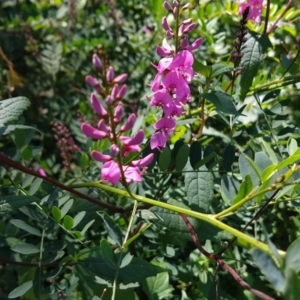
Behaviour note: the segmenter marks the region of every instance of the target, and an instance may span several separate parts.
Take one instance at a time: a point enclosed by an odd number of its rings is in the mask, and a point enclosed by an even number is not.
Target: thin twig
[[[237,273],[237,272],[223,261],[221,255],[217,254],[212,254],[208,252],[204,249],[200,243],[200,242],[194,228],[185,215],[181,214],[181,216],[185,223],[187,227],[196,246],[201,253],[207,257],[214,260],[226,270],[242,288],[246,289],[254,295],[259,298],[263,300],[275,300],[275,299],[267,295],[262,292],[255,289],[254,289],[245,282]]]
[[[75,195],[88,201],[104,208],[106,208],[116,212],[124,212],[124,208],[116,207],[110,204],[103,201],[97,200],[86,195],[70,187],[63,184],[58,181],[47,176],[43,176],[39,174],[39,173],[20,164],[7,157],[1,153],[0,154],[0,163],[7,165],[13,168],[25,173],[33,176],[38,177],[54,185]]]

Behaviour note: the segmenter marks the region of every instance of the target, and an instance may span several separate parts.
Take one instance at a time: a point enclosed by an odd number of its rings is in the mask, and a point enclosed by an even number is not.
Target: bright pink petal
[[[127,183],[137,182],[141,182],[142,180],[142,178],[139,171],[137,167],[125,166],[123,167],[125,179]]]
[[[130,165],[134,167],[145,167],[147,166],[153,161],[154,155],[155,154],[151,153],[145,157],[141,159],[137,160],[131,162]]]
[[[150,145],[151,149],[152,149],[159,148],[157,149],[164,148],[166,145],[166,143],[169,138],[170,134],[169,134],[166,132],[157,132],[151,137],[150,141]]]
[[[84,134],[88,137],[95,139],[102,139],[106,137],[107,135],[107,133],[99,130],[86,123],[84,123],[81,125],[81,129]]]
[[[105,181],[107,181],[115,185],[116,184],[119,182],[121,176],[120,169],[117,163],[116,162],[111,160],[111,161],[106,162],[102,167],[101,172],[101,178]]]
[[[94,160],[101,162],[103,162],[103,163],[108,161],[113,159],[112,158],[110,155],[106,155],[99,152],[95,150],[93,150],[91,154]]]

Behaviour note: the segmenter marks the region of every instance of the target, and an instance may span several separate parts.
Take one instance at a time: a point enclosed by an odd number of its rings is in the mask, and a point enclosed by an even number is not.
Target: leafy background
[[[87,74],[96,75],[91,63],[91,55],[96,52],[114,66],[116,73],[128,73],[129,91],[125,101],[127,113],[136,112],[149,138],[153,131],[152,126],[158,116],[156,111],[149,108],[147,97],[150,93],[148,86],[155,74],[151,63],[159,60],[155,52],[156,45],[161,44],[164,34],[160,24],[164,11],[161,1],[36,0],[28,1],[3,0],[0,5],[0,97],[4,100],[0,102],[0,150],[7,156],[33,170],[43,168],[50,177],[68,185],[83,181],[98,181],[100,168],[89,157],[90,148],[105,150],[106,144],[87,141],[80,131],[81,120],[98,121],[92,113],[87,100],[90,92],[84,79]],[[1,164],[0,225],[0,298],[45,299],[99,299],[105,287],[104,299],[110,299],[112,282],[118,268],[120,288],[117,293],[117,299],[226,299],[253,299],[253,295],[243,289],[224,271],[216,268],[216,263],[199,253],[192,242],[189,231],[179,215],[161,208],[144,205],[140,208],[133,234],[143,231],[129,246],[127,254],[114,251],[122,242],[132,205],[131,199],[110,192],[88,187],[78,189],[83,195],[75,195],[54,184]],[[240,19],[237,15],[238,6],[232,1],[190,1],[192,9],[185,14],[192,17],[198,25],[191,38],[204,37],[204,43],[194,56],[200,64],[194,67],[202,74],[193,85],[195,98],[191,105],[191,114],[185,119],[180,120],[178,129],[162,153],[156,153],[156,161],[145,176],[144,183],[134,186],[133,192],[167,203],[205,213],[219,213],[229,206],[239,202],[256,186],[266,188],[288,171],[288,162],[270,179],[264,172],[268,167],[286,160],[294,155],[293,163],[298,161],[300,109],[299,102],[299,62],[300,3],[296,0],[269,37],[272,49],[266,40],[258,44],[249,38],[250,47],[263,47],[257,50],[256,67],[238,79],[237,87],[229,98],[223,94],[231,79],[230,55]],[[269,206],[266,213],[247,229],[247,233],[266,243],[273,249],[289,249],[287,258],[274,260],[257,249],[251,251],[239,241],[224,254],[224,258],[251,286],[277,298],[294,299],[299,292],[298,274],[300,270],[299,252],[299,187],[295,184],[284,188]],[[202,221],[190,219],[207,251],[216,253],[231,238],[230,234]],[[80,151],[73,151],[67,169],[56,144],[53,122],[60,122],[66,126]],[[199,126],[196,112],[202,82],[209,77],[216,92],[202,95],[206,100],[205,108],[209,116],[200,139],[189,144],[191,131],[196,132]],[[271,196],[270,192],[251,201],[226,218],[226,223],[237,229],[243,228],[264,200]],[[282,12],[287,1],[273,0],[271,6],[269,22],[274,22]],[[249,23],[250,30],[262,32],[263,24],[256,27]],[[101,200],[112,207],[101,208],[94,201]],[[245,54],[241,63],[247,66],[249,57]],[[296,181],[300,172],[295,172],[292,179]]]

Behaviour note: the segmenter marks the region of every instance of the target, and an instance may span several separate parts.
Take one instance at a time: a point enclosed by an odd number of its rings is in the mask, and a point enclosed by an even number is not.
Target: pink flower
[[[238,12],[241,16],[245,11],[248,6],[249,8],[249,12],[247,18],[247,20],[252,20],[256,23],[259,23],[260,21],[260,17],[262,12],[263,6],[263,0],[249,0],[246,2],[239,2],[239,12]]]
[[[151,106],[155,106],[162,107],[165,115],[166,117],[171,116],[180,116],[182,113],[182,107],[179,102],[176,99],[172,98],[167,89],[161,89],[156,92],[153,96],[150,103]]]
[[[119,182],[121,175],[120,169],[118,165],[115,161],[111,160],[103,164],[101,171],[101,176],[102,180],[109,182],[115,185]]]
[[[157,132],[151,137],[150,141],[150,145],[151,149],[158,148],[159,150],[166,147],[166,143],[170,136],[170,134],[166,132]]]
[[[137,152],[141,151],[141,149],[139,145],[140,144],[143,142],[144,138],[144,134],[143,130],[140,130],[140,131],[136,133],[134,137],[122,136],[120,136],[120,140],[121,140],[123,144],[123,148],[124,156],[128,156],[130,152]]]
[[[170,72],[166,75],[162,81],[162,86],[168,89],[171,94],[176,94],[176,98],[177,100],[182,102],[182,103],[186,104],[190,98],[190,89],[186,81],[183,76],[182,76],[178,70],[175,70]]]
[[[132,183],[133,182],[141,182],[142,180],[141,175],[139,171],[138,167],[126,166],[123,167],[125,179],[128,184]]]

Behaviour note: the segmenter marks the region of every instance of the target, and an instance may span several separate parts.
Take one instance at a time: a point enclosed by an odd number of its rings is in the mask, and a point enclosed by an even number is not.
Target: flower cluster
[[[116,184],[120,181],[124,184],[128,184],[134,182],[142,182],[141,176],[146,168],[153,160],[153,153],[141,159],[131,161],[124,166],[124,157],[128,156],[131,152],[141,152],[140,144],[144,141],[144,134],[143,130],[138,131],[133,137],[124,134],[131,131],[136,121],[136,115],[131,113],[123,125],[121,122],[124,115],[124,110],[122,100],[127,91],[127,85],[122,83],[127,79],[127,74],[122,74],[116,77],[113,67],[109,66],[105,72],[104,67],[102,62],[98,55],[94,54],[92,61],[94,66],[99,73],[103,75],[103,81],[108,88],[104,89],[100,80],[89,75],[86,78],[86,83],[95,89],[90,98],[90,103],[93,109],[100,117],[99,121],[96,128],[86,122],[82,123],[81,128],[82,132],[88,137],[97,140],[108,139],[110,142],[110,149],[108,154],[93,150],[91,154],[95,160],[103,163],[101,170],[101,175],[102,181]]]
[[[60,151],[60,155],[62,159],[62,162],[64,166],[64,171],[68,171],[70,167],[72,158],[75,153],[80,151],[81,150],[75,143],[72,137],[68,128],[61,122],[57,121],[58,122],[52,122],[52,129],[54,133],[54,137],[56,141],[56,145]]]
[[[239,2],[239,13],[240,15],[244,15],[245,10],[248,8],[249,8],[246,19],[248,20],[252,20],[256,23],[259,23],[260,21],[260,17],[262,12],[263,6],[263,0],[247,0],[246,2],[242,1]]]
[[[194,59],[191,51],[198,49],[202,43],[202,38],[199,38],[191,44],[188,43],[188,34],[195,28],[196,24],[190,19],[185,20],[173,31],[169,25],[166,17],[162,17],[162,26],[166,32],[166,36],[174,40],[175,45],[178,45],[178,49],[175,49],[170,46],[166,39],[163,40],[162,46],[157,46],[157,54],[162,57],[157,66],[153,65],[158,72],[151,85],[151,89],[154,93],[150,101],[150,106],[161,107],[163,111],[163,117],[155,123],[154,128],[156,131],[150,140],[150,146],[152,149],[156,148],[160,149],[165,147],[167,141],[174,130],[176,125],[175,117],[180,116],[183,112],[183,106],[191,100],[190,89],[189,85],[194,75],[193,67]],[[172,7],[169,2],[165,1],[164,6],[168,12],[172,14],[177,21],[180,13],[188,8],[189,4],[180,7],[178,2],[175,0]]]

